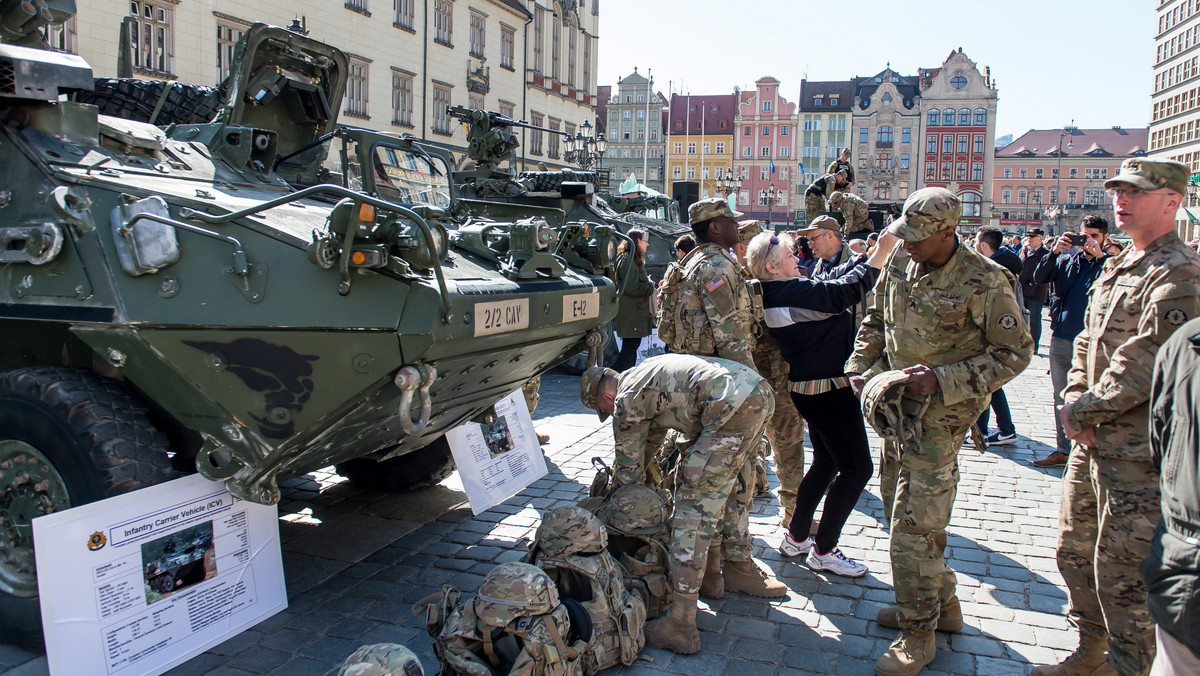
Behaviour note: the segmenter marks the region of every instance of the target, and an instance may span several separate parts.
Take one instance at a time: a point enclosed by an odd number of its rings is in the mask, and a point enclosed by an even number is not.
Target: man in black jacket
[[[1099,276],[1106,258],[1103,248],[1107,241],[1108,222],[1100,216],[1092,215],[1083,219],[1081,230],[1086,239],[1084,246],[1074,247],[1067,235],[1061,236],[1034,269],[1033,283],[1050,285],[1050,328],[1052,332],[1048,351],[1055,406],[1063,405],[1062,391],[1066,384],[1072,358],[1074,338],[1083,330],[1083,320],[1087,305],[1087,295],[1093,281]],[[1067,464],[1070,443],[1056,415],[1057,449],[1047,457],[1034,461],[1034,466],[1051,467]]]
[[[1200,579],[1200,414],[1200,318],[1182,325],[1158,351],[1150,396],[1150,448],[1152,461],[1160,473],[1161,506],[1162,518],[1151,542],[1151,551],[1139,568],[1147,588],[1147,604],[1156,625],[1156,655],[1151,673],[1180,674],[1200,674]]]
[[[1017,437],[1004,389],[1000,388],[993,392],[990,407],[984,410],[977,422],[981,433],[985,435],[987,445],[1009,445],[1016,442]],[[992,226],[983,226],[976,234],[974,249],[1009,271],[1015,279],[1021,272],[1021,259],[1008,247],[1003,245],[1003,234],[999,229]],[[992,433],[987,432],[992,409],[996,412],[998,429]]]
[[[1042,313],[1049,296],[1049,285],[1045,283],[1034,283],[1033,273],[1041,259],[1048,253],[1048,249],[1043,245],[1044,233],[1040,228],[1034,228],[1027,233],[1020,253],[1022,264],[1018,278],[1024,298],[1024,306],[1029,312],[1029,322],[1035,353],[1039,350],[1042,324]]]

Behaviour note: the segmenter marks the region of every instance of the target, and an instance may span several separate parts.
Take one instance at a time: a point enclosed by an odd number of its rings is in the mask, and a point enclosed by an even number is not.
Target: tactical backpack
[[[590,616],[594,638],[583,660],[584,674],[591,674],[621,664],[628,666],[634,663],[645,642],[644,627],[646,620],[645,604],[639,596],[630,592],[624,584],[625,571],[607,550],[607,533],[605,527],[592,513],[581,507],[568,505],[556,508],[545,514],[537,531],[535,544],[525,560],[546,571],[557,587],[560,599],[572,599],[580,603]]]
[[[693,260],[701,260],[697,252],[702,248],[698,246],[689,251],[680,261],[669,263],[659,290],[661,295],[657,320],[657,336],[664,344],[676,351],[686,351],[676,347],[679,340],[685,339],[682,319],[683,307],[680,301],[680,291],[687,272],[687,268]]]
[[[575,600],[561,600],[554,584],[546,572],[530,564],[513,562],[497,565],[485,578],[476,596],[464,600],[460,591],[447,584],[442,591],[413,604],[414,615],[427,611],[426,629],[434,639],[434,648],[443,674],[467,676],[584,676],[584,659],[592,641],[592,628],[587,611]]]
[[[607,550],[620,564],[627,576],[625,582],[630,591],[640,596],[645,605],[647,617],[653,618],[666,611],[672,601],[672,588],[669,581],[669,554],[670,528],[668,522],[670,511],[667,502],[660,493],[640,484],[631,484],[613,490],[607,497],[597,502],[595,498],[589,498],[582,503],[596,505],[595,515],[606,527],[608,539]]]

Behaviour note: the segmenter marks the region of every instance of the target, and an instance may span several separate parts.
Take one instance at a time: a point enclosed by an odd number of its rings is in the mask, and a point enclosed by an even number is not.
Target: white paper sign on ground
[[[449,431],[446,436],[473,512],[477,515],[513,496],[547,473],[545,458],[539,445],[528,408],[520,390],[496,403],[497,420],[490,426],[468,421]]]
[[[193,475],[109,499],[33,519],[38,583],[50,674],[160,674],[287,607],[278,529],[277,508],[235,499],[222,484]]]

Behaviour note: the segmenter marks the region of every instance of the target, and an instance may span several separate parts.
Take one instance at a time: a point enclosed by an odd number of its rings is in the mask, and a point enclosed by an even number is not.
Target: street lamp
[[[1058,226],[1061,224],[1061,217],[1066,215],[1066,210],[1062,207],[1061,178],[1061,169],[1063,150],[1063,141],[1066,136],[1073,134],[1075,128],[1073,118],[1071,124],[1061,130],[1056,150],[1057,160],[1055,198],[1055,207],[1051,210],[1047,210],[1047,215],[1055,219],[1055,228],[1051,231],[1050,235],[1057,235]],[[1073,147],[1073,139],[1068,140],[1066,148],[1069,149]]]
[[[599,166],[607,147],[607,140],[604,134],[598,134],[595,138],[591,136],[592,126],[589,121],[585,121],[575,135],[566,134],[564,140],[564,159],[568,162],[578,165],[581,169],[589,170],[594,166],[599,172]]]
[[[717,181],[717,190],[721,192],[727,197],[732,194],[740,191],[742,182],[740,178],[735,178],[732,169]]]
[[[768,188],[765,192],[768,217],[768,223],[773,217],[772,209],[774,202],[775,204],[777,194],[776,189],[773,183],[770,183]]]

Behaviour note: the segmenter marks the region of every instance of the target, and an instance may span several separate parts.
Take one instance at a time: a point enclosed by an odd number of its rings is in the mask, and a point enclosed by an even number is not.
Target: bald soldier
[[[957,454],[972,423],[989,403],[991,393],[1020,373],[1029,363],[1034,345],[1016,297],[1013,275],[960,242],[955,232],[963,209],[959,198],[944,188],[923,188],[906,200],[902,216],[888,228],[903,241],[885,265],[844,370],[861,392],[862,378],[899,369],[908,375],[906,389],[914,395],[931,397],[921,421],[922,431],[917,452],[893,439],[884,441],[879,486],[891,531],[889,547],[897,605],[879,610],[878,622],[902,632],[875,664],[878,676],[910,676],[918,673],[935,658],[934,629],[957,632],[963,625],[952,572],[944,562],[946,535],[959,478]]]
[[[1175,230],[1175,215],[1187,191],[1188,167],[1171,160],[1125,159],[1117,176],[1104,182],[1113,202],[1117,227],[1130,236],[1132,245],[1108,260],[1090,290],[1083,331],[1074,339],[1072,360],[1059,417],[1067,437],[1075,442],[1063,479],[1057,559],[1070,597],[1069,614],[1080,631],[1080,647],[1060,665],[1035,667],[1036,676],[1119,673],[1127,676],[1149,673],[1155,654],[1155,629],[1146,602],[1147,591],[1138,573],[1138,565],[1150,552],[1150,540],[1160,519],[1159,474],[1151,461],[1148,402],[1155,357],[1161,345],[1187,320],[1200,316],[1200,257],[1180,240]],[[1179,417],[1196,413],[1175,410]]]
[[[608,368],[592,367],[581,378],[580,393],[584,405],[597,411],[602,421],[614,415],[614,487],[644,482],[646,456],[656,450],[667,430],[673,429],[694,440],[679,459],[671,524],[672,538],[669,550],[669,570],[675,596],[667,614],[645,625],[647,645],[685,654],[696,653],[700,646],[696,619],[697,602],[713,537],[723,522],[736,522],[736,528],[725,527],[726,583],[754,596],[782,596],[787,589],[753,562],[747,513],[731,497],[738,474],[757,447],[765,423],[774,411],[774,397],[768,383],[751,368],[729,360],[668,353],[651,358],[620,374]],[[729,539],[730,530],[740,533],[735,542]]]

